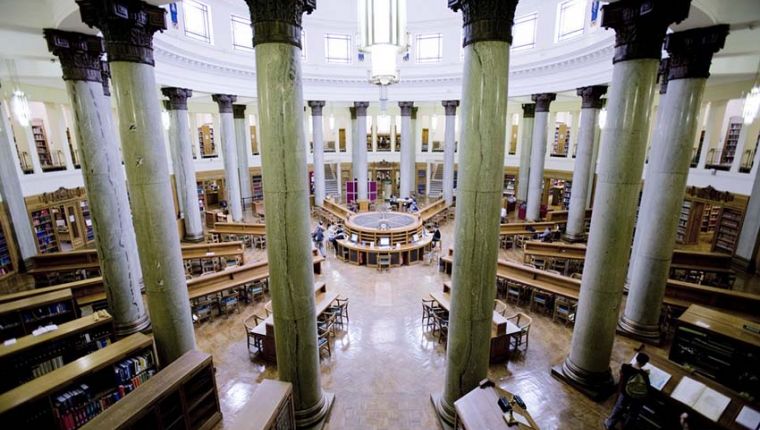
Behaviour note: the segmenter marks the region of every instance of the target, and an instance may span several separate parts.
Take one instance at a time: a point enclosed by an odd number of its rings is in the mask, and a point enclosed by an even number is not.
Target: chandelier
[[[397,66],[397,58],[399,53],[404,51],[408,48],[406,29],[406,0],[358,0],[358,8],[361,38],[360,50],[370,54],[371,60],[371,66],[369,82],[379,86],[381,110],[385,112],[387,101],[387,86],[399,82],[399,72]]]

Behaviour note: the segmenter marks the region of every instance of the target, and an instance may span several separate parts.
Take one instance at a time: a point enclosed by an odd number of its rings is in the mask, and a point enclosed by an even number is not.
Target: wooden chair
[[[380,271],[385,270],[389,270],[391,263],[391,258],[390,254],[378,254],[377,259],[377,270]]]
[[[582,278],[582,273],[576,272],[575,272],[570,275],[571,278],[581,280]]]
[[[546,268],[546,260],[542,258],[539,258],[533,257],[531,261],[531,263],[536,269],[543,270]]]
[[[575,316],[576,310],[576,305],[575,301],[564,297],[559,296],[555,299],[554,310],[552,320],[554,321],[559,320],[563,321],[565,325],[574,323]]]
[[[537,307],[541,312],[546,313],[552,310],[551,303],[553,296],[550,294],[538,289],[534,289],[532,295],[530,308],[533,312]]]
[[[221,296],[218,303],[220,314],[224,314],[228,315],[238,310],[239,298],[239,292],[236,290],[231,290],[231,291]]]
[[[434,326],[434,330],[437,334],[438,338],[438,343],[447,342],[448,330],[449,325],[448,313],[438,311],[434,311],[433,314]]]
[[[422,314],[421,323],[423,330],[430,329],[435,329],[435,322],[434,317],[435,309],[437,306],[437,302],[428,296],[430,298],[422,298]]]
[[[343,326],[349,322],[349,318],[348,309],[349,299],[347,298],[338,297],[328,309],[328,311],[334,313],[336,316],[336,324]]]
[[[264,297],[265,293],[268,288],[268,284],[266,280],[262,280],[253,282],[247,286],[246,293],[246,300],[249,304],[252,301],[256,301],[258,297]]]
[[[518,312],[516,315],[506,318],[521,329],[519,330],[521,331],[511,336],[510,341],[510,347],[516,350],[520,349],[522,347],[523,351],[527,351],[529,340],[529,333],[532,322],[532,318],[524,313]]]
[[[521,285],[507,281],[507,292],[506,299],[508,303],[513,302],[519,305],[522,300],[522,289]]]
[[[319,315],[318,320],[318,329],[326,329],[330,336],[335,336],[335,328],[337,317],[337,313],[331,312],[328,310]]]
[[[494,311],[499,314],[504,315],[507,309],[507,304],[502,301],[503,300],[495,299],[494,302]]]
[[[323,326],[318,328],[318,350],[321,358],[322,351],[326,350],[329,356],[331,356],[331,348],[330,339],[332,327]]]
[[[261,338],[256,335],[253,330],[265,319],[254,313],[244,319],[243,323],[246,330],[247,340],[247,345],[249,353],[256,353],[260,351],[262,346],[261,343]],[[255,347],[257,351],[251,351],[251,346]]]

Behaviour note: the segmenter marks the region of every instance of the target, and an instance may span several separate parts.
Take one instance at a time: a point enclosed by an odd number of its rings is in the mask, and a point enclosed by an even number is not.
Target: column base
[[[443,430],[454,430],[456,412],[453,406],[447,404],[443,397],[443,394],[439,394],[431,393],[430,399]]]
[[[121,325],[114,322],[114,333],[117,338],[122,338],[135,333],[140,332],[146,333],[152,331],[151,321],[147,314],[145,314],[139,319],[130,323]]]
[[[616,331],[618,334],[650,344],[658,346],[662,344],[662,338],[659,327],[658,325],[644,325],[622,316],[618,323]]]
[[[570,243],[577,243],[586,242],[587,238],[585,234],[579,235],[578,236],[572,235],[566,233],[561,236],[562,241]]]
[[[182,241],[194,243],[199,243],[204,242],[205,238],[203,234],[198,235],[185,235]]]
[[[334,402],[335,395],[331,393],[322,391],[322,399],[315,405],[308,409],[299,411],[295,411],[296,428],[303,430],[319,430],[323,429],[328,417]]]
[[[551,367],[552,376],[568,384],[590,398],[595,401],[603,401],[615,392],[615,384],[610,369],[600,373],[594,373],[588,372],[576,366],[567,358],[562,364]]]

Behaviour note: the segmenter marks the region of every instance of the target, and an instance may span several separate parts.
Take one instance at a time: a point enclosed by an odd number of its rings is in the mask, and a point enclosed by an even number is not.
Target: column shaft
[[[529,173],[530,171],[532,146],[535,116],[535,105],[523,105],[524,112],[522,120],[522,124],[520,148],[520,161],[518,173],[518,186],[516,198],[520,202],[527,202],[529,186]],[[525,108],[529,106],[531,108]]]
[[[233,110],[238,109],[242,112],[234,111],[233,115],[234,119],[234,126],[236,137],[237,160],[238,164],[238,173],[240,186],[241,200],[250,202],[252,198],[252,178],[250,173],[249,164],[250,140],[249,136],[250,132],[247,123],[245,113],[245,105],[233,105]],[[245,207],[241,208],[245,213]]]
[[[415,188],[413,183],[415,178],[413,174],[414,169],[413,165],[414,161],[414,147],[412,139],[411,111],[412,107],[412,102],[400,102],[401,110],[401,135],[400,158],[400,196],[405,198],[411,196]]]
[[[444,153],[443,178],[443,184],[442,186],[444,199],[447,206],[453,205],[454,191],[455,152],[455,128],[456,118],[455,113],[447,114],[445,117]]]
[[[582,241],[585,237],[585,216],[588,188],[587,183],[593,175],[593,167],[592,161],[595,132],[598,120],[598,108],[584,108],[581,112],[579,136],[572,181],[570,204],[566,229],[566,238],[572,241]]]
[[[219,116],[225,177],[225,196],[228,204],[228,208],[234,222],[243,222],[243,213],[241,195],[241,191],[235,129],[232,109],[232,105],[236,100],[236,96],[223,94],[215,94],[211,97],[219,105]]]
[[[543,183],[544,165],[546,153],[547,139],[547,124],[549,112],[545,111],[536,113],[532,133],[532,138],[528,187],[528,192],[526,218],[529,221],[540,221],[540,210],[543,192]]]
[[[357,182],[358,200],[368,200],[368,194],[367,185],[368,177],[367,154],[366,138],[367,132],[366,109],[369,102],[355,102],[357,115],[356,124],[357,137],[358,141],[356,146],[357,152],[356,156],[357,164],[354,173]]]
[[[325,102],[309,102],[312,109],[313,148],[313,163],[315,187],[314,191],[315,205],[322,206],[325,198],[325,177],[324,154],[323,124],[322,107]],[[321,106],[319,106],[313,103],[321,103]]]

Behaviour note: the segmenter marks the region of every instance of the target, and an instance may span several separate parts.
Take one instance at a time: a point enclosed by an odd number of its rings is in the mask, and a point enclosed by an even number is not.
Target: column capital
[[[556,100],[556,93],[541,93],[537,94],[532,94],[531,98],[535,103],[535,112],[549,112],[549,107],[552,101]]]
[[[321,100],[311,100],[313,101],[308,101],[307,105],[311,108],[312,112],[312,116],[322,116],[322,109],[325,105],[325,101]]]
[[[412,108],[414,107],[414,102],[408,101],[399,101],[398,104],[400,108],[401,114],[401,116],[411,116],[412,112]]]
[[[527,104],[522,104],[523,114],[523,118],[533,118],[535,117],[535,113],[536,105],[533,103],[525,103]]]
[[[607,85],[594,85],[590,86],[582,87],[577,89],[577,95],[582,97],[582,103],[581,107],[586,108],[601,109],[603,104],[601,97],[607,93]]]
[[[183,88],[173,87],[165,87],[161,89],[161,93],[165,96],[169,98],[168,109],[171,110],[187,110],[187,99],[192,97],[192,90]]]
[[[455,12],[462,11],[464,36],[463,46],[482,41],[502,41],[512,44],[512,30],[517,0],[448,0],[448,7]]]
[[[242,104],[233,104],[232,106],[233,114],[233,118],[240,119],[245,119],[245,113],[247,106]]]
[[[640,59],[660,59],[663,39],[667,28],[671,23],[682,21],[688,17],[691,0],[673,0],[669,1],[645,0],[621,0],[603,6],[603,12],[602,27],[614,29],[616,33],[614,63],[621,61]]]
[[[106,49],[102,38],[90,35],[47,28],[43,30],[44,37],[47,43],[49,51],[58,58],[62,68],[64,80],[79,81],[104,82],[101,66],[101,58]]]
[[[232,107],[233,103],[237,101],[237,97],[235,95],[221,94],[212,94],[212,100],[218,104],[219,109],[219,113],[232,113]]]
[[[356,120],[357,117],[356,112],[356,108],[352,106],[353,107],[349,107],[350,117],[352,120]]]
[[[110,66],[108,62],[104,60],[101,60],[101,73],[103,90],[104,96],[109,97],[111,96],[109,81],[111,77]]]
[[[109,62],[118,61],[141,63],[154,66],[152,38],[155,31],[162,31],[166,29],[165,16],[166,11],[160,7],[148,4],[142,1],[106,0],[75,0],[79,6],[82,21],[90,27],[96,27],[101,30],[105,39]]]
[[[671,80],[693,78],[708,78],[713,54],[722,49],[729,31],[729,26],[724,24],[688,30],[669,34],[665,37],[664,48],[670,55],[667,79]]]
[[[283,43],[302,48],[301,43],[302,19],[303,13],[311,14],[316,8],[316,0],[245,0],[249,8],[253,30],[253,46],[263,43]]]
[[[445,108],[445,115],[450,116],[452,116],[456,114],[456,110],[460,103],[460,101],[458,100],[445,100],[441,102],[443,107]]]
[[[368,105],[369,107],[369,102],[366,102],[362,101],[360,102],[354,102],[354,105],[355,113],[357,117],[362,116],[366,116]]]

